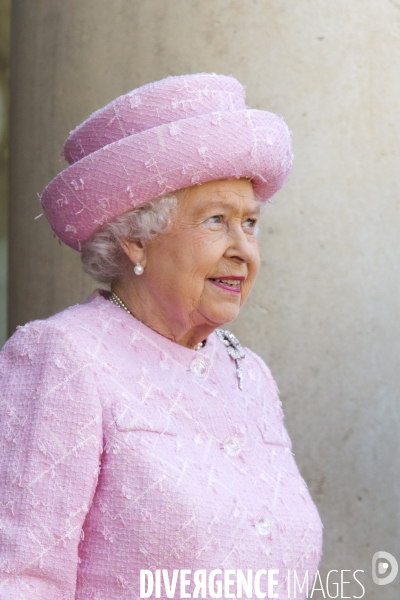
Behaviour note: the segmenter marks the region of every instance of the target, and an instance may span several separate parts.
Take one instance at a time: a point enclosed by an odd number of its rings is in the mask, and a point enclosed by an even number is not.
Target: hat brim
[[[88,239],[106,223],[111,222],[118,216],[164,194],[193,185],[221,179],[248,178],[253,182],[254,191],[262,201],[267,201],[283,186],[292,168],[291,134],[281,117],[266,111],[248,109],[232,112],[216,112],[185,119],[162,125],[124,138],[108,145],[76,162],[57,175],[45,189],[41,197],[42,206],[54,232],[64,243],[79,251],[83,242]]]

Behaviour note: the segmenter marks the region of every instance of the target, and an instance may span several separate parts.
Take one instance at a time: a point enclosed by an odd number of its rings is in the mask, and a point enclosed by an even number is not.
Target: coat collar
[[[110,294],[107,290],[97,289],[88,297],[84,304],[92,304],[97,307],[115,317],[127,328],[133,332],[138,336],[145,338],[148,344],[161,353],[161,360],[171,360],[189,369],[191,369],[203,361],[206,366],[206,371],[209,371],[213,363],[217,345],[221,343],[217,338],[217,334],[214,332],[208,336],[205,346],[196,351],[176,343],[155,331],[118,306],[108,300]]]

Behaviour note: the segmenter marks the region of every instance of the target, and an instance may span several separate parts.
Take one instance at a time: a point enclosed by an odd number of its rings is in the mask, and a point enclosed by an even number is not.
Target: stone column
[[[0,348],[4,344],[6,337],[6,322],[7,286],[6,282],[7,276],[7,210],[8,184],[8,155],[7,151],[8,141],[8,117],[9,95],[9,67],[10,53],[9,49],[10,41],[10,0],[0,0]]]
[[[295,161],[290,183],[276,197],[276,204],[267,207],[260,239],[263,260],[257,286],[239,318],[230,328],[268,362],[278,382],[297,461],[318,506],[325,526],[324,556],[320,571],[346,569],[343,596],[359,596],[363,592],[351,575],[357,568],[368,598],[398,599],[400,576],[389,586],[375,587],[371,579],[372,553],[382,549],[400,558],[398,473],[399,469],[400,321],[400,163],[400,0],[296,0],[83,0],[13,0],[12,49],[10,251],[10,332],[29,319],[42,318],[83,299],[95,287],[82,273],[78,254],[54,240],[45,219],[33,220],[41,210],[36,195],[64,165],[59,160],[62,144],[71,129],[94,110],[132,88],[168,75],[205,71],[232,74],[247,86],[249,105],[282,114],[293,131]]]

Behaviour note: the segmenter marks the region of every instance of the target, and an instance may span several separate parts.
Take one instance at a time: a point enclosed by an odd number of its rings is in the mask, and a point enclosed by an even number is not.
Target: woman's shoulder
[[[270,369],[263,358],[245,346],[244,351],[249,363],[248,367],[250,376],[253,380],[252,382],[256,397],[261,404],[263,413],[260,421],[260,425],[264,439],[270,443],[276,443],[285,445],[291,448],[291,441],[284,425],[284,414],[282,402],[280,398],[278,386],[272,374]]]
[[[259,380],[261,380],[261,390],[267,388],[270,393],[272,398],[275,403],[281,407],[281,402],[279,398],[279,390],[276,382],[273,376],[269,367],[262,357],[247,347],[246,346],[245,351],[246,355],[254,371],[257,373]]]
[[[270,382],[273,382],[276,387],[276,383],[274,378],[269,367],[262,357],[248,347],[244,348],[245,353],[249,360],[259,372],[260,376],[266,379]]]
[[[263,375],[271,376],[272,378],[271,372],[268,366],[264,360],[261,356],[251,349],[245,345],[244,350],[245,354],[249,361],[256,366]]]
[[[94,338],[94,332],[98,329],[108,305],[96,290],[84,303],[71,306],[45,319],[32,320],[21,326],[17,327],[14,333],[3,346],[2,352],[14,352],[31,353],[36,346],[44,353],[48,349],[53,351],[64,345],[76,346],[78,352],[83,343]]]

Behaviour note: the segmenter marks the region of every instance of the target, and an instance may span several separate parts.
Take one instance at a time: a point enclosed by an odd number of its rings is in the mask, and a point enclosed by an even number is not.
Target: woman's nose
[[[231,227],[228,236],[229,244],[224,256],[228,258],[235,258],[242,262],[249,263],[256,259],[258,255],[258,243],[255,234],[246,234],[241,225],[237,226]]]

